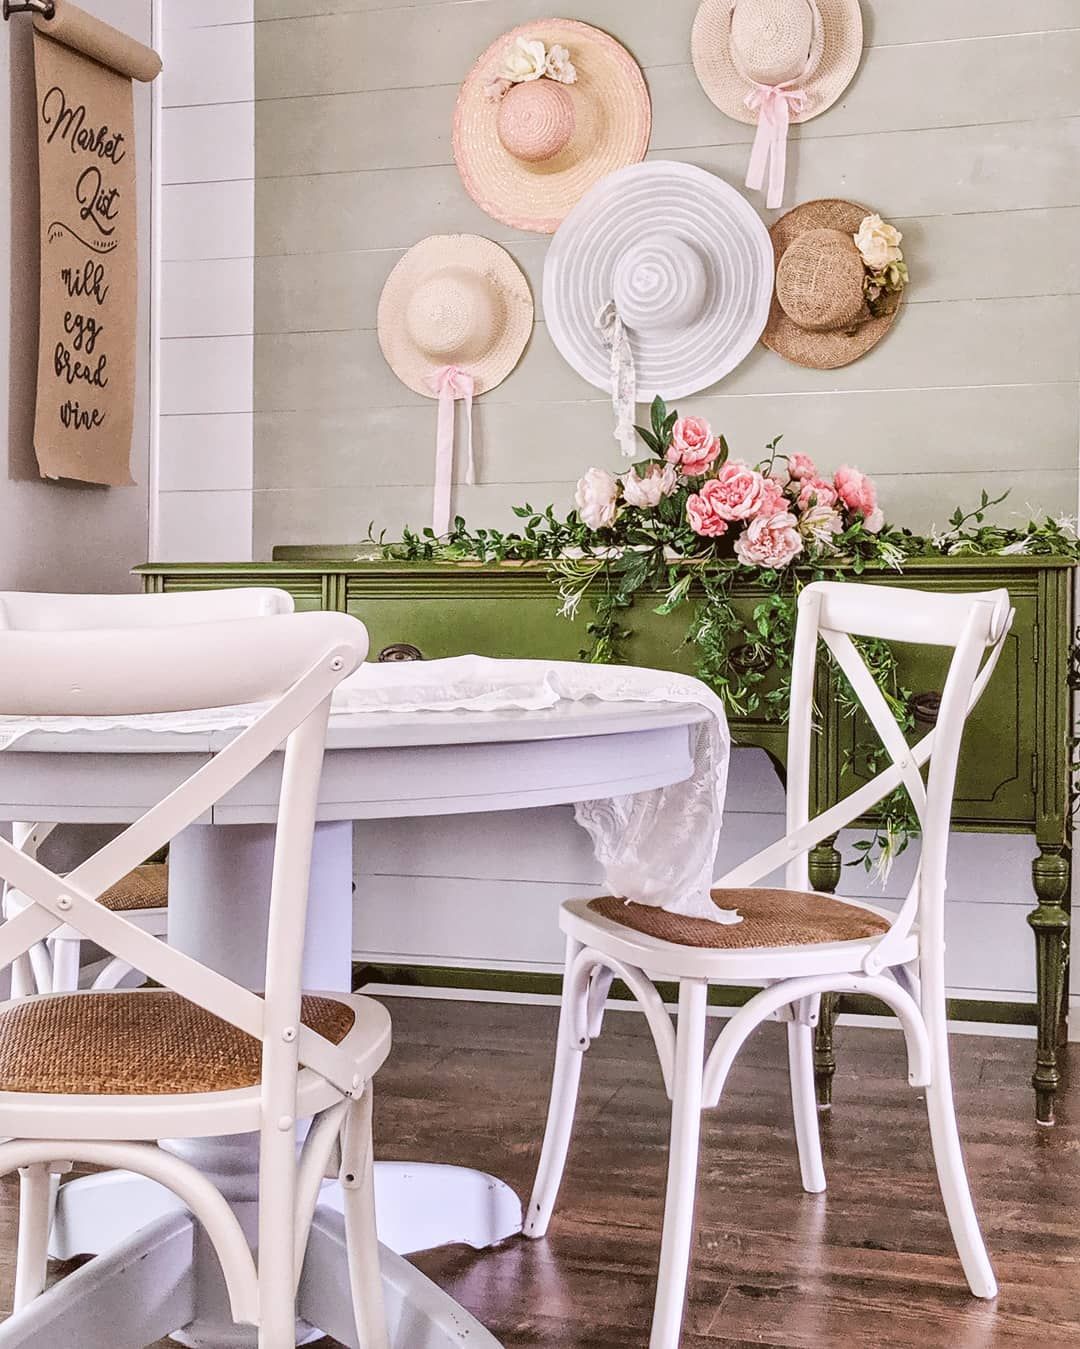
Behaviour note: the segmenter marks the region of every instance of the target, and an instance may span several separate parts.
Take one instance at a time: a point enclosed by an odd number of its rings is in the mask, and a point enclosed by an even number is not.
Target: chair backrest
[[[61,594],[30,592],[0,592],[0,629],[71,630],[90,628],[136,628],[218,621],[291,613],[294,607],[293,599],[286,591],[268,587],[237,587],[229,589],[161,594]]]
[[[864,815],[900,785],[906,790],[922,828],[922,850],[915,880],[887,940],[890,948],[909,934],[915,921],[935,943],[940,935],[952,801],[965,720],[983,692],[1000,655],[1014,615],[1006,589],[970,594],[943,594],[861,583],[816,582],[806,587],[799,597],[792,672],[787,765],[786,837],[735,868],[716,883],[727,886],[748,886],[783,864],[789,889],[809,890],[808,855],[813,847]],[[814,693],[820,642],[830,651],[892,762],[889,767],[813,819],[809,817],[811,756],[815,724]],[[857,645],[860,638],[952,649],[935,728],[910,746]],[[928,761],[931,766],[925,783],[921,769]]]
[[[112,715],[158,713],[257,702],[251,723],[201,768],[70,874],[61,878],[14,846],[0,839],[0,877],[33,902],[0,928],[0,968],[65,924],[152,978],[261,1040],[275,1065],[295,1071],[297,1057],[343,1090],[351,1090],[354,1068],[341,1050],[300,1023],[300,984],[311,850],[326,729],[332,691],[366,656],[368,634],[359,621],[340,613],[310,613],[154,628],[0,631],[0,715]],[[104,891],[207,811],[284,744],[271,889],[265,1000],[143,931],[97,901]],[[291,1046],[282,1051],[280,1033],[269,1049],[263,1026],[300,1028]]]

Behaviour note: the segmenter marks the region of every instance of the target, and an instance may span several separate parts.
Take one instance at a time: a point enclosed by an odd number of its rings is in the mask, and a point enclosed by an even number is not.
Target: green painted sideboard
[[[959,830],[1034,834],[1039,850],[1032,867],[1035,904],[1028,917],[1034,934],[1037,987],[1035,1092],[1038,1120],[1051,1122],[1060,1074],[1068,953],[1071,825],[1071,732],[1072,564],[1066,559],[1013,557],[911,560],[902,575],[875,572],[862,580],[946,591],[967,591],[1007,586],[1016,608],[1016,621],[994,678],[971,720],[957,786],[954,821]],[[357,547],[278,548],[273,562],[245,564],[148,564],[137,569],[147,590],[162,592],[258,584],[278,586],[291,592],[299,609],[342,609],[362,619],[369,629],[373,658],[382,653],[442,657],[472,652],[494,656],[576,659],[584,643],[584,614],[574,623],[558,618],[552,585],[541,567],[357,561]],[[681,644],[686,620],[657,616],[645,596],[629,615],[628,657],[636,664],[694,672],[694,652]],[[825,686],[818,695],[824,714],[815,756],[814,798],[820,809],[847,789],[847,752],[861,733],[857,719],[828,713],[838,705]],[[899,650],[903,685],[916,692],[916,716],[933,716],[932,694],[941,688],[944,660],[931,651]],[[764,749],[783,772],[785,728],[763,714],[732,720],[736,743]],[[824,1008],[818,1046],[818,1082],[823,1104],[832,1098],[834,1002]],[[814,885],[834,889],[841,875],[841,854],[829,844],[816,849],[811,858]],[[735,597],[750,610],[756,598],[749,582]]]

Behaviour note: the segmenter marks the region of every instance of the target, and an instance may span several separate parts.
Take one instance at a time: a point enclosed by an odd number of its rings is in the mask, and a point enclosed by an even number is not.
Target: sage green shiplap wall
[[[1012,487],[1014,505],[1073,511],[1076,502],[1080,341],[1080,2],[1072,0],[863,0],[866,50],[857,79],[833,110],[792,133],[787,201],[839,194],[869,203],[902,227],[913,279],[907,313],[872,355],[839,372],[802,371],[760,348],[716,389],[689,402],[726,431],[737,452],[751,455],[777,431],[830,464],[848,460],[877,475],[892,517],[922,527],[988,488]],[[378,290],[402,250],[430,232],[476,231],[504,243],[527,271],[538,297],[546,239],[509,230],[481,213],[466,196],[452,163],[450,126],[457,85],[477,54],[505,28],[560,10],[543,0],[256,0],[255,557],[276,544],[356,539],[372,519],[391,530],[427,520],[435,409],[395,380],[379,355],[374,326]],[[556,355],[539,311],[536,334],[520,368],[477,409],[480,485],[459,489],[456,503],[475,522],[506,520],[514,501],[568,502],[574,480],[589,463],[618,464],[607,405]],[[752,131],[723,117],[704,97],[688,61],[689,31],[698,0],[579,0],[561,13],[595,23],[621,38],[643,64],[654,98],[653,156],[686,159],[741,183]]]

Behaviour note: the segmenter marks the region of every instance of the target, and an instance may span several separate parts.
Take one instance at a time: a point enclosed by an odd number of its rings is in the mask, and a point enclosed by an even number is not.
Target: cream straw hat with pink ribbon
[[[484,211],[502,223],[527,231],[551,234],[591,186],[611,172],[644,159],[651,132],[651,101],[640,67],[626,48],[601,30],[573,20],[551,18],[525,24],[502,35],[482,55],[462,85],[456,107],[453,134],[455,160],[468,193]]]
[[[528,282],[513,258],[500,245],[476,235],[443,235],[421,240],[400,259],[387,279],[378,305],[377,336],[385,359],[399,379],[416,393],[439,401],[435,456],[433,526],[438,535],[449,527],[454,466],[455,401],[462,399],[466,406],[465,482],[475,482],[471,426],[473,398],[496,387],[514,370],[527,346],[534,324],[534,304]]]
[[[731,119],[758,125],[745,184],[750,188],[767,188],[767,207],[778,208],[783,200],[788,129],[790,122],[806,122],[833,105],[853,79],[862,53],[862,18],[858,0],[703,0],[693,26],[692,55],[697,76],[710,100]]]

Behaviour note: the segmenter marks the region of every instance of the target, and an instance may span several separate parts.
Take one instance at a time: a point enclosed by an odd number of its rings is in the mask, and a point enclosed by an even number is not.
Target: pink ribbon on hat
[[[756,84],[743,101],[748,108],[758,113],[757,128],[745,182],[747,187],[761,189],[767,168],[769,177],[767,204],[769,208],[779,207],[782,201],[786,174],[786,156],[788,132],[792,114],[799,114],[805,109],[807,98],[806,90],[785,84],[772,86]]]
[[[476,481],[473,451],[472,418],[476,380],[473,376],[452,364],[435,370],[428,378],[429,385],[439,399],[436,444],[433,510],[433,530],[437,536],[447,533],[450,525],[452,487],[454,474],[455,406],[459,398],[464,400],[466,413],[466,441],[465,482],[471,485]]]

